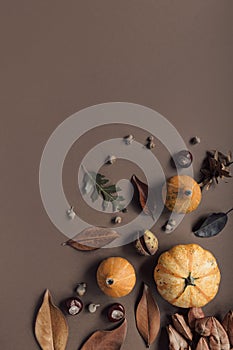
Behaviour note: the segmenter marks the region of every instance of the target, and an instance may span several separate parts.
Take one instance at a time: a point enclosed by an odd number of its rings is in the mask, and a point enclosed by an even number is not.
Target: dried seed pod
[[[158,249],[158,240],[152,231],[146,230],[142,236],[138,238],[135,242],[135,247],[138,253],[145,256],[154,255]]]
[[[230,342],[232,348],[233,346],[233,312],[231,309],[225,316],[222,323],[224,328],[226,331],[228,335]]]
[[[193,335],[191,331],[184,318],[184,316],[177,313],[176,312],[173,316],[172,314],[172,320],[174,328],[183,336],[187,339],[191,341],[192,341],[193,337]]]
[[[202,336],[210,336],[212,331],[213,325],[213,317],[205,317],[203,318],[197,319],[195,323],[195,331]]]
[[[74,207],[72,205],[67,211],[67,215],[69,218],[69,219],[73,220],[74,219],[76,215],[74,211]]]
[[[169,350],[190,350],[190,348],[186,340],[170,325],[168,327],[167,325],[167,330],[169,338]]]
[[[83,283],[79,283],[76,288],[76,292],[80,297],[84,295],[86,293],[87,285],[86,283],[82,282]]]
[[[227,333],[219,321],[214,317],[212,317],[213,325],[211,332],[211,334],[209,340],[209,346],[211,350],[230,350],[230,344]]]
[[[207,341],[204,337],[201,337],[198,342],[196,348],[196,350],[209,350],[209,347]]]
[[[203,311],[202,308],[197,307],[193,307],[189,309],[188,316],[188,323],[191,328],[195,328],[195,323],[197,319],[204,318],[205,316]]]

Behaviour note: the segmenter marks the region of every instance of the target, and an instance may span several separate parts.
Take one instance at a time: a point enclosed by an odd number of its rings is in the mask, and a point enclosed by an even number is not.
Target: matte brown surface
[[[134,309],[142,279],[152,286],[162,314],[162,326],[167,325],[167,316],[177,310],[158,296],[152,280],[152,272],[158,256],[149,258],[137,256],[131,245],[109,250],[100,250],[93,253],[81,253],[60,245],[65,238],[51,223],[41,203],[38,182],[38,171],[41,154],[47,140],[54,129],[68,116],[85,107],[102,102],[119,101],[133,102],[153,108],[166,117],[178,130],[186,142],[193,136],[198,135],[202,140],[201,144],[192,148],[195,159],[194,167],[196,174],[207,149],[217,148],[225,152],[232,148],[233,78],[233,50],[232,46],[233,22],[233,0],[197,0],[189,1],[147,0],[53,1],[17,0],[11,1],[2,1],[0,26],[1,46],[1,149],[1,300],[0,347],[5,350],[38,349],[33,333],[35,314],[45,288],[49,288],[57,304],[71,295],[77,282],[86,281],[89,288],[84,302],[98,302],[103,306],[94,316],[87,313],[68,319],[70,333],[67,350],[77,350],[86,337],[97,329],[110,328],[105,316],[100,313],[112,300],[101,293],[95,282],[96,267],[103,258],[112,255],[127,257],[134,265],[137,271],[138,282],[133,292],[121,300],[126,308],[129,327],[126,341],[122,349],[144,349],[144,343],[137,332],[134,319]],[[196,212],[187,215],[175,233],[166,235],[159,229],[165,217],[154,228],[160,243],[159,253],[177,243],[197,242],[215,253],[222,273],[222,280],[218,296],[204,309],[207,314],[214,313],[221,316],[232,307],[232,237],[233,219],[231,214],[227,227],[219,236],[208,240],[196,239],[191,232],[192,225],[201,215],[214,211],[226,210],[232,207],[233,183],[230,179],[228,184],[222,183],[215,189],[205,194],[201,205]],[[74,175],[78,160],[91,144],[105,139],[107,130],[110,136],[127,132],[120,126],[113,131],[108,129],[94,131],[91,138],[83,139],[75,159],[71,151],[64,166],[64,188],[70,201],[76,200]],[[155,151],[168,177],[172,174],[167,154],[161,146]],[[164,328],[151,349],[168,349]],[[133,131],[141,141],[146,134],[131,127]],[[101,217],[93,217],[93,223],[99,222]],[[131,164],[128,171],[134,168]]]

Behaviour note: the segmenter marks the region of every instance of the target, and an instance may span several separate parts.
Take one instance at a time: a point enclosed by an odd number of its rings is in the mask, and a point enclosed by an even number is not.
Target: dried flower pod
[[[211,334],[209,340],[209,346],[211,350],[230,350],[230,344],[227,333],[219,321],[214,317],[212,317],[213,326],[211,332]]]
[[[213,325],[213,317],[205,317],[203,318],[197,319],[195,323],[195,331],[202,336],[210,336],[212,331]]]
[[[74,207],[72,205],[67,211],[67,215],[69,218],[69,219],[73,220],[74,219],[76,215],[74,211]]]
[[[122,222],[122,218],[120,216],[116,216],[114,219],[114,223],[116,224],[120,224]]]
[[[201,337],[198,342],[196,348],[196,350],[209,350],[209,347],[207,341],[204,337]]]
[[[169,350],[190,350],[190,348],[187,341],[170,325],[168,325],[167,328],[167,330],[169,338]]]
[[[110,322],[117,322],[125,318],[125,309],[123,305],[119,303],[115,303],[111,305],[108,310],[107,315]]]
[[[117,156],[112,155],[108,156],[108,158],[106,160],[106,164],[114,164],[115,163],[117,159],[116,157]]]
[[[195,136],[191,138],[190,143],[194,145],[199,144],[201,141],[200,137],[196,136]]]
[[[80,297],[84,295],[86,293],[87,285],[85,282],[81,282],[83,283],[79,283],[76,288],[76,292]]]
[[[233,312],[231,309],[225,316],[222,323],[224,328],[226,331],[228,335],[230,342],[232,348],[233,346]]]
[[[195,326],[196,319],[204,318],[205,316],[203,311],[202,308],[198,307],[193,307],[189,309],[188,316],[188,323],[189,325],[192,329],[196,327]]]
[[[100,304],[98,304],[90,303],[88,306],[88,311],[91,313],[95,313],[98,307],[100,307]]]
[[[177,313],[176,312],[173,316],[172,314],[172,320],[174,328],[183,336],[187,339],[191,341],[192,341],[193,337],[193,335],[191,331],[184,318],[184,316]]]
[[[124,138],[126,144],[128,145],[132,144],[132,143],[135,139],[133,135],[129,135]]]
[[[158,240],[152,231],[146,230],[142,236],[138,238],[135,242],[135,247],[138,253],[145,256],[154,255],[158,249]]]

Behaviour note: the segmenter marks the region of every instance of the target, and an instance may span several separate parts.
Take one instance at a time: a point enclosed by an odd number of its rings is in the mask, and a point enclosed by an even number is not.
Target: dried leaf
[[[184,318],[184,316],[177,313],[176,312],[173,316],[172,314],[172,320],[174,328],[183,336],[187,339],[191,341],[192,341],[193,335],[191,331]]]
[[[228,215],[233,209],[230,209],[228,212],[224,213],[223,212],[215,213],[210,214],[202,223],[202,224],[195,227],[193,231],[196,236],[201,237],[211,237],[215,236],[221,232],[224,228],[227,223],[228,219]]]
[[[188,316],[188,321],[189,325],[192,329],[196,327],[195,326],[196,319],[204,318],[205,316],[203,311],[202,308],[198,307],[193,307],[189,309]]]
[[[210,336],[211,334],[212,329],[213,325],[213,317],[206,317],[198,319],[197,319],[195,323],[195,331],[202,336]]]
[[[196,350],[209,350],[209,347],[207,341],[204,337],[201,337],[198,342],[196,348]]]
[[[127,323],[125,319],[124,322],[119,326],[113,330],[109,331],[97,331],[93,334],[90,337],[84,344],[81,349],[82,350],[120,350],[121,347],[125,339],[127,330]]]
[[[229,341],[228,336],[225,330],[219,321],[214,317],[213,318],[213,326],[211,332],[211,334],[209,340],[209,346],[211,350],[230,350],[230,345]]]
[[[190,348],[186,340],[170,325],[167,328],[167,330],[169,338],[169,350],[190,350]]]
[[[153,297],[149,287],[144,283],[143,293],[136,310],[136,322],[138,330],[145,342],[147,347],[148,347],[153,343],[157,336],[160,328],[160,312],[157,303]]]
[[[53,304],[51,296],[49,291],[47,290],[44,296],[43,302],[38,312],[35,325],[35,333],[37,340],[40,345],[42,350],[65,350],[67,342],[68,336],[68,327],[64,316],[58,307]]]
[[[227,155],[225,155],[218,151],[214,151],[212,152],[207,152],[207,155],[203,163],[202,169],[201,170],[202,178],[201,185],[202,187],[207,186],[207,190],[214,182],[215,181],[218,185],[220,179],[227,177],[227,178],[231,177],[230,170],[230,168],[229,168],[232,163],[232,156],[230,151]]]
[[[230,342],[230,343],[233,348],[233,312],[231,309],[225,316],[222,323],[224,328],[226,331],[228,335]]]
[[[149,207],[147,202],[148,194],[148,185],[139,180],[136,175],[133,175],[131,179],[132,184],[134,185],[136,189],[138,194],[138,198],[140,206],[145,214],[153,217],[153,215],[152,211]],[[155,210],[155,207],[152,209]]]
[[[64,245],[68,245],[78,250],[87,251],[95,250],[99,248],[103,247],[109,244],[119,237],[119,234],[115,231],[108,228],[96,227],[93,226],[85,229],[82,231],[72,239],[71,239],[66,242],[62,244]]]

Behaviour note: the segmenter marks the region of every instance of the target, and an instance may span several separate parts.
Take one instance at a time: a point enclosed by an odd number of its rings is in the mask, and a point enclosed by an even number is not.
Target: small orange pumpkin
[[[186,245],[178,245],[163,253],[159,258],[158,263],[154,271],[154,278],[159,292],[163,298],[173,305],[184,308],[197,307],[201,307],[205,305],[213,299],[217,293],[219,286],[221,276],[215,257],[208,251],[196,244],[188,244]]]
[[[192,177],[185,175],[177,175],[170,178],[167,182],[167,194],[166,198],[165,205],[169,210],[178,213],[188,213],[193,211],[197,208],[200,203],[202,195],[201,196],[201,191],[200,187],[196,181]]]
[[[107,295],[113,297],[121,297],[126,295],[130,293],[134,287],[136,282],[136,276],[134,268],[130,262],[124,258],[120,257],[109,257],[101,262],[98,268],[97,273],[97,282],[101,290]]]

